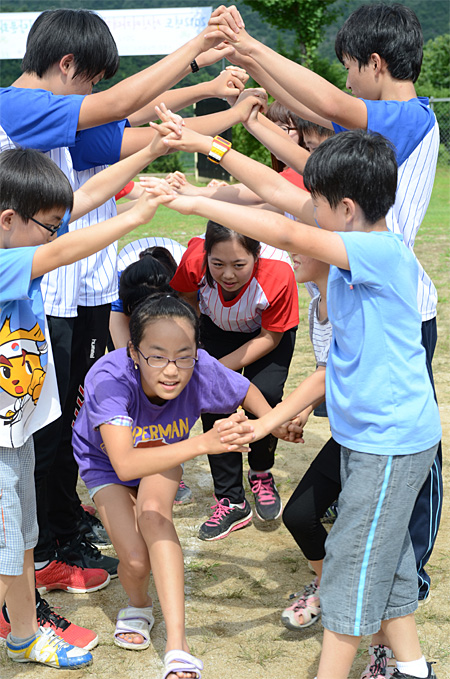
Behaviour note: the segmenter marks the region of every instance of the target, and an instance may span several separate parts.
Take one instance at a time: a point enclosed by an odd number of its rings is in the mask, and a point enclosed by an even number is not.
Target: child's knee
[[[120,560],[120,570],[126,572],[127,574],[135,579],[139,580],[147,577],[150,571],[150,563],[148,553],[146,550],[134,549],[130,549]]]
[[[173,525],[172,512],[172,507],[163,506],[157,502],[149,502],[143,506],[138,516],[138,524],[141,531],[146,534],[159,532],[165,528]]]

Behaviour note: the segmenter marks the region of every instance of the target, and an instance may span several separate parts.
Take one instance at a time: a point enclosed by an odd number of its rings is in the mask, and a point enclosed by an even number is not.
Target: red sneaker
[[[41,598],[37,592],[37,603],[36,608],[38,625],[44,628],[50,628],[60,637],[66,642],[74,646],[88,650],[93,649],[98,643],[98,636],[92,631],[77,625],[57,614],[52,610],[46,600]],[[5,640],[7,635],[11,630],[11,626],[7,617],[7,613],[4,606],[0,610],[0,638]]]
[[[107,586],[110,581],[110,576],[108,572],[102,569],[83,568],[69,563],[59,558],[51,561],[48,565],[41,569],[35,571],[36,581],[36,587],[41,594],[57,589],[75,593],[87,593],[99,590]]]
[[[94,516],[96,513],[96,508],[90,505],[81,504],[82,509],[86,512],[92,516]]]

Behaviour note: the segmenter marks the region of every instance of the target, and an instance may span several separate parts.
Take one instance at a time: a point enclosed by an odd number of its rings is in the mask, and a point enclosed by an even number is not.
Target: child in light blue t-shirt
[[[178,196],[168,205],[181,212],[216,219],[248,236],[331,264],[327,295],[328,314],[333,327],[333,338],[327,365],[326,380],[327,408],[333,437],[341,446],[341,488],[338,517],[327,541],[321,589],[321,601],[324,639],[317,679],[347,679],[361,636],[383,631],[397,659],[396,679],[436,678],[431,665],[425,661],[420,648],[413,615],[417,605],[417,582],[414,556],[408,526],[415,500],[434,460],[441,433],[439,415],[421,341],[421,317],[417,307],[418,265],[413,255],[403,244],[401,236],[388,231],[385,217],[394,202],[397,183],[397,165],[394,151],[385,138],[360,130],[346,131],[323,142],[306,163],[304,181],[313,201],[315,218],[319,228],[294,223],[281,215],[201,197]],[[308,379],[269,414],[251,422],[256,440],[313,403],[321,395],[311,390]],[[237,441],[241,444],[253,439],[245,435]]]

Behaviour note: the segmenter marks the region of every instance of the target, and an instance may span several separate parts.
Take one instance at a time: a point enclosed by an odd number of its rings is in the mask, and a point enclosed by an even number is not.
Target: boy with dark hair
[[[417,262],[400,237],[388,230],[385,215],[394,203],[397,183],[397,168],[394,150],[384,137],[353,129],[324,141],[306,163],[304,179],[314,205],[318,228],[294,223],[281,215],[201,197],[176,197],[168,205],[180,212],[216,220],[252,238],[257,236],[271,245],[327,262],[331,265],[327,294],[328,314],[333,327],[333,337],[326,372],[326,399],[332,435],[341,446],[342,491],[339,497],[339,514],[327,541],[321,588],[322,619],[325,631],[317,679],[347,679],[361,636],[383,630],[397,659],[394,679],[435,679],[435,672],[422,655],[413,616],[417,605],[417,581],[413,550],[408,525],[415,500],[434,460],[441,433],[439,415],[427,369],[425,351],[421,343],[421,319],[417,307]],[[233,423],[223,426],[223,442],[241,445],[260,438],[322,397],[321,384],[310,390],[310,377],[266,416],[236,428],[244,434],[237,440]],[[254,438],[246,434],[249,425],[254,428]],[[227,428],[234,430],[227,440]]]
[[[0,604],[7,600],[11,630],[7,638],[7,654],[15,662],[36,662],[59,668],[74,668],[88,665],[92,660],[91,654],[66,642],[50,627],[38,627],[36,616],[35,579],[33,548],[37,540],[37,527],[33,473],[34,465],[33,433],[56,418],[60,412],[51,345],[47,340],[48,333],[40,284],[43,275],[57,266],[65,265],[92,254],[153,217],[158,205],[166,200],[164,191],[144,194],[135,206],[124,215],[81,232],[67,233],[56,239],[54,234],[68,223],[73,205],[73,192],[65,175],[49,158],[35,150],[14,149],[0,154],[0,175],[2,190],[0,202],[0,268],[2,275],[0,294],[0,361],[1,415],[3,426],[0,432],[0,475],[2,479],[2,539],[0,543]]]
[[[399,169],[395,202],[386,216],[387,227],[393,232],[401,234],[405,245],[413,252],[415,238],[428,206],[433,185],[439,145],[439,129],[434,113],[428,106],[428,99],[417,97],[414,84],[420,72],[423,50],[423,39],[420,25],[413,11],[401,4],[386,5],[376,4],[360,6],[345,22],[336,39],[336,53],[348,71],[347,86],[354,96],[350,97],[320,76],[278,54],[253,38],[242,27],[234,44],[235,54],[228,57],[243,67],[278,100],[302,117],[337,132],[347,129],[365,129],[382,134],[394,145]],[[442,504],[442,453],[440,444],[431,472],[420,492],[411,520],[410,530],[414,547],[418,572],[419,600],[425,600],[429,593],[430,579],[424,568],[431,554],[439,526]],[[437,292],[431,280],[419,263],[418,307],[422,317],[422,341],[426,351],[428,373],[433,382],[431,364],[437,338],[436,323]]]

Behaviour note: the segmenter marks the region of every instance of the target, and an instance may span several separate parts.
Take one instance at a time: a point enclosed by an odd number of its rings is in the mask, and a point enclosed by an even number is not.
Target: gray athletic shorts
[[[38,536],[34,475],[34,452],[33,439],[31,436],[22,447],[16,448],[8,448],[0,447],[0,574],[16,576],[22,574],[23,570],[24,551],[36,547]]]
[[[410,455],[392,456],[361,453],[341,447],[341,476],[342,488],[339,498],[339,513],[325,544],[326,554],[320,589],[322,621],[325,628],[337,633],[354,636],[368,635],[378,632],[382,620],[405,616],[417,609],[417,577],[414,553],[409,534],[408,526],[417,495],[425,480],[436,455],[437,445],[428,450]]]

